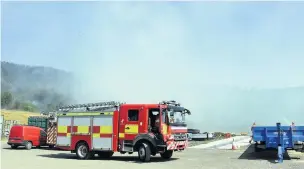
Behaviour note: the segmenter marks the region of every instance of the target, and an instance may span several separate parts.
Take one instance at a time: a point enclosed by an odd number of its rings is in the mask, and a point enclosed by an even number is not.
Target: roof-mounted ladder
[[[62,106],[58,107],[59,111],[63,111],[66,112],[77,109],[86,109],[86,111],[96,111],[108,109],[115,108],[119,107],[121,104],[125,104],[122,102],[111,101],[107,102],[103,102],[93,103],[81,104],[77,104]]]

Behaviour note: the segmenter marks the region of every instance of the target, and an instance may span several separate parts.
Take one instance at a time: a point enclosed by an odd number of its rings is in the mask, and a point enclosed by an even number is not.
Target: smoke
[[[110,4],[107,9],[107,16],[111,18],[112,22],[100,20],[93,23],[92,30],[88,30],[93,38],[89,38],[90,42],[87,41],[83,44],[87,44],[94,53],[90,52],[91,56],[86,56],[85,60],[81,63],[81,68],[77,74],[83,77],[82,85],[85,91],[91,93],[89,98],[92,100],[109,99],[119,99],[131,102],[143,103],[148,102],[157,102],[166,99],[177,99],[176,97],[182,93],[181,89],[199,76],[199,64],[197,64],[187,57],[191,55],[190,47],[187,43],[187,33],[184,21],[181,15],[175,11],[173,7],[168,9],[166,17],[161,13],[155,13],[145,5],[136,5],[134,6],[126,4]],[[83,50],[79,49],[85,57],[87,46],[83,46]]]
[[[200,32],[204,36],[198,35],[196,41],[202,45],[199,50],[191,38],[196,30],[189,26],[189,21],[181,11],[190,8],[192,15],[198,14],[201,6],[179,5],[166,6],[166,12],[162,3],[154,4],[127,4],[112,4],[107,6],[107,12],[97,14],[100,19],[93,22],[90,31],[88,41],[82,42],[86,45],[79,49],[84,58],[77,73],[82,77],[81,86],[82,95],[78,101],[122,100],[131,103],[156,103],[161,100],[174,99],[180,102],[192,111],[193,115],[188,118],[190,127],[198,128],[204,131],[249,131],[252,122],[262,125],[274,125],[279,121],[286,125],[291,121],[297,121],[300,125],[304,121],[298,118],[304,110],[302,105],[295,99],[303,98],[304,88],[296,88],[297,92],[290,94],[288,88],[281,91],[280,87],[283,88],[293,83],[298,76],[289,75],[281,69],[282,63],[286,59],[276,61],[280,68],[268,67],[272,57],[254,57],[238,56],[243,54],[248,55],[249,51],[248,44],[261,40],[253,36],[244,34],[249,40],[245,40],[243,46],[233,46],[218,40],[219,46],[215,49],[210,51],[207,47],[214,43],[214,39],[204,40],[205,32]],[[220,6],[216,9],[223,9],[222,13],[216,14],[206,10],[207,16],[202,15],[201,22],[197,20],[192,22],[212,34],[235,33],[234,26],[228,27],[226,31],[217,28],[215,32],[209,29],[223,21],[224,15],[234,18],[236,14],[232,11],[237,9],[233,7],[225,8]],[[284,10],[272,9],[275,14],[269,14],[264,18],[258,14],[260,21],[256,23],[254,33],[258,38],[264,33],[275,39],[280,31],[274,31],[268,22],[272,20],[277,25],[281,25],[277,17],[286,18]],[[261,54],[275,49],[267,45],[263,49],[252,51],[256,54]],[[270,89],[261,89],[240,88],[236,86],[264,86]],[[285,78],[268,78],[279,74]],[[254,14],[246,13],[248,18],[254,18]],[[296,57],[291,57],[287,62],[291,62]],[[270,71],[264,72],[258,69],[266,70],[267,66]],[[240,48],[245,46],[246,50],[238,50]],[[221,51],[227,51],[227,57]],[[88,46],[90,50],[95,52],[87,52]],[[232,49],[241,53],[231,52]],[[200,53],[206,53],[211,55],[207,56]],[[270,90],[274,87],[279,87],[275,90]],[[160,12],[152,11],[157,8]],[[220,38],[214,34],[213,38]],[[227,40],[230,36],[222,38]],[[290,79],[289,84],[285,79]],[[230,43],[235,44],[234,39]],[[112,20],[106,19],[105,15]],[[271,55],[277,53],[272,51]],[[91,53],[88,57],[86,53]],[[261,62],[263,59],[266,63]]]
[[[286,124],[293,120],[297,124],[303,123],[303,119],[299,119],[304,110],[303,106],[300,102],[304,97],[304,89],[300,87],[293,89],[287,87],[304,85],[302,49],[304,36],[303,31],[304,27],[301,23],[301,12],[304,4],[280,3],[217,3],[184,3],[172,2],[120,3],[92,2],[80,7],[77,3],[64,3],[60,6],[43,4],[28,5],[28,11],[35,11],[33,7],[39,8],[39,14],[31,15],[22,20],[33,20],[39,27],[30,26],[32,32],[39,34],[43,39],[36,35],[30,42],[26,41],[27,45],[14,52],[20,55],[26,53],[25,49],[35,49],[28,53],[28,59],[23,62],[47,65],[60,68],[67,68],[75,74],[76,80],[72,87],[74,91],[73,98],[80,103],[114,100],[125,101],[129,103],[156,103],[162,100],[174,99],[192,111],[192,115],[188,118],[191,127],[199,128],[203,131],[247,131],[253,122],[263,125],[274,125],[278,120]],[[38,47],[41,42],[48,43],[44,49],[48,52],[39,51]],[[40,55],[45,54],[44,59],[32,59],[33,55]],[[21,26],[10,27],[14,30]],[[39,28],[40,31],[33,31]]]
[[[303,96],[303,89],[299,89],[299,93],[288,95],[291,101],[286,99],[286,95],[278,90],[269,92],[265,90],[259,91],[247,89],[225,87],[225,85],[237,85],[232,82],[242,74],[231,68],[234,63],[223,63],[219,61],[207,62],[216,68],[211,68],[203,62],[199,53],[191,47],[193,43],[189,37],[192,33],[183,14],[176,7],[168,7],[165,12],[155,13],[145,5],[139,4],[133,6],[126,4],[110,4],[107,9],[107,16],[111,18],[112,22],[108,21],[104,16],[100,14],[100,20],[93,23],[92,30],[88,30],[91,41],[84,41],[85,46],[77,51],[83,51],[82,56],[86,55],[88,46],[95,52],[85,58],[81,63],[78,75],[82,76],[81,80],[83,95],[79,101],[122,100],[131,103],[155,103],[161,100],[172,99],[179,101],[185,106],[192,110],[193,115],[188,118],[191,127],[199,128],[204,131],[217,130],[248,131],[254,121],[262,125],[274,125],[278,120],[287,125],[286,118],[296,120],[303,110],[303,106],[294,103],[293,99],[298,95]],[[258,28],[268,32],[269,26],[263,26]],[[256,62],[244,63],[238,67],[248,64],[252,67]],[[215,18],[221,18],[221,15],[211,15]],[[268,17],[262,23],[276,17]],[[162,12],[162,5],[157,4],[158,8]],[[228,77],[224,74],[225,66],[228,73]],[[293,105],[296,110],[292,113]],[[225,46],[219,47],[228,50]],[[222,65],[224,69],[218,69]],[[218,87],[214,84],[222,84]]]

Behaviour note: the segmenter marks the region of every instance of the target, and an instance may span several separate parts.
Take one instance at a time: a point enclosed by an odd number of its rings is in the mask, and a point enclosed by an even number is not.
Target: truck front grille
[[[180,134],[174,134],[174,140],[178,141],[181,140],[186,140],[187,136],[186,138],[186,134],[182,133],[178,133]]]

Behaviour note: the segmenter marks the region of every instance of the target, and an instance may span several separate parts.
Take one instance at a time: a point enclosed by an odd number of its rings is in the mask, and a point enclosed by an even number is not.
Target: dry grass
[[[15,110],[1,110],[1,115],[5,116],[4,117],[4,120],[15,120],[19,121],[20,124],[27,124],[28,122],[28,117],[31,116],[38,116],[41,114],[34,112],[30,112]]]

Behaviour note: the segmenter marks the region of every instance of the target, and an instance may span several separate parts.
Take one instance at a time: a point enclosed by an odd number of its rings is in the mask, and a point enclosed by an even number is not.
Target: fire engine
[[[151,157],[159,153],[162,158],[167,159],[171,158],[174,151],[182,151],[188,146],[187,133],[187,127],[185,119],[186,115],[190,115],[192,113],[175,101],[163,101],[157,104],[129,104],[112,101],[108,102],[85,104],[81,104],[59,107],[57,114],[57,136],[56,147],[63,150],[71,151],[71,153],[76,153],[78,159],[88,159],[93,158],[96,154],[102,158],[109,158],[116,152],[120,152],[121,154],[138,152],[138,157],[141,162],[149,162]]]

